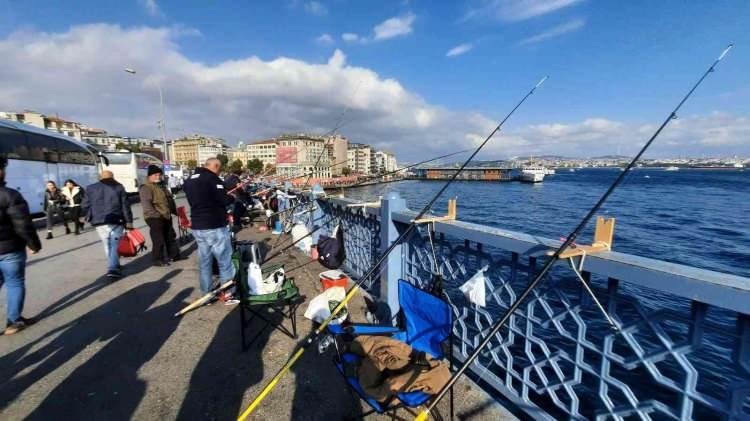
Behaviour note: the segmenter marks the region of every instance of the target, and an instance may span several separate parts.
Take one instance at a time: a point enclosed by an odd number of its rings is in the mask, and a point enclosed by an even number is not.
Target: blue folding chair
[[[398,315],[399,327],[370,325],[365,324],[329,325],[328,330],[336,339],[343,335],[386,335],[410,345],[414,350],[423,352],[437,359],[447,358],[451,361],[452,353],[452,324],[453,320],[451,307],[447,302],[403,280],[399,280],[399,302],[401,310]],[[395,395],[399,403],[393,404],[394,399],[384,403],[378,402],[364,392],[356,376],[348,375],[344,365],[358,364],[361,357],[355,354],[342,351],[335,339],[337,357],[334,362],[337,368],[345,378],[348,385],[373,409],[361,415],[363,417],[376,412],[380,414],[393,413],[400,408],[414,408],[426,403],[433,396],[420,391],[399,393]],[[453,414],[453,398],[451,389],[450,405],[451,419]],[[448,341],[448,356],[443,349],[443,344]]]

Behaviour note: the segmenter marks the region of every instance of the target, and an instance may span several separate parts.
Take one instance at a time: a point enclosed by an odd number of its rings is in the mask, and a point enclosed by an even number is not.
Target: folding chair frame
[[[246,351],[264,330],[270,326],[274,329],[283,333],[293,339],[297,338],[297,329],[296,316],[301,297],[299,295],[289,298],[284,298],[273,302],[261,303],[251,303],[244,299],[240,302],[240,308],[242,347],[242,352]],[[264,322],[264,326],[251,338],[249,342],[246,339],[246,330],[256,317],[260,319]],[[262,312],[265,309],[269,309],[273,312],[281,315],[282,319],[278,322],[273,321],[270,317]],[[284,325],[284,319],[290,319],[291,329]],[[246,314],[250,315],[247,318]]]

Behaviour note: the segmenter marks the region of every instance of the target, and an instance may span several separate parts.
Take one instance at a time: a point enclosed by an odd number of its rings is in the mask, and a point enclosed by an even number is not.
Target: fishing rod
[[[374,274],[394,249],[416,229],[418,219],[422,218],[464,169],[501,128],[504,124],[527,99],[547,80],[546,75],[526,94],[502,120],[479,146],[475,149],[471,155],[424,207],[394,242],[390,244],[384,252],[370,268],[349,290],[344,298],[331,312],[330,316],[323,321],[314,331],[309,334],[298,349],[244,412],[239,416],[238,421],[243,421],[250,415],[266,396],[304,353],[307,348],[316,340],[329,324],[347,304],[368,278]]]
[[[732,48],[734,44],[730,44],[705,72],[673,110],[632,160],[626,168],[616,179],[556,251],[537,274],[533,280],[523,291],[505,313],[492,327],[483,340],[459,369],[441,389],[432,401],[414,420],[425,421],[437,404],[454,385],[458,379],[478,357],[482,350],[488,346],[492,339],[505,324],[522,303],[544,278],[553,265],[559,258],[562,252],[570,246],[607,199],[620,184],[650,146],[670,121],[677,118],[677,112],[708,75],[713,72],[716,66]]]
[[[381,174],[371,176],[359,181],[354,184],[350,186],[345,186],[348,188],[354,188],[362,185],[374,179],[388,176],[420,165],[441,159],[452,156],[471,151],[471,149],[466,149],[448,154],[447,154],[432,158],[413,164],[388,172]],[[272,216],[279,214],[288,212],[304,204],[298,204],[291,208],[287,209],[283,211],[279,211],[271,215]],[[327,196],[324,198],[333,197],[331,196]]]

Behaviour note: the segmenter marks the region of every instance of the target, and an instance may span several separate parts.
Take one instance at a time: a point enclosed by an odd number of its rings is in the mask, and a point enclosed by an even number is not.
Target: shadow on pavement
[[[335,367],[332,360],[335,353],[333,346],[324,354],[318,353],[317,342],[314,342],[291,369],[295,374],[296,387],[294,392],[291,420],[319,420],[323,421],[340,420],[356,420],[361,418],[362,410],[361,402],[356,394],[352,393],[343,377]],[[293,350],[289,350],[290,355]]]
[[[95,244],[101,244],[101,240],[97,239],[98,240],[94,241],[80,245],[76,247],[65,250],[54,254],[48,255],[32,260],[27,263],[27,267],[31,266],[50,259],[66,254],[70,252],[86,248]],[[50,241],[49,239],[44,241]]]
[[[13,400],[40,380],[71,361],[85,360],[51,391],[27,419],[129,419],[146,392],[146,382],[139,378],[138,371],[145,363],[149,362],[176,329],[181,319],[171,316],[186,304],[185,300],[190,294],[193,288],[184,288],[168,302],[157,306],[152,306],[170,287],[169,280],[177,276],[182,270],[173,270],[158,280],[142,284],[127,291],[53,332],[60,334],[45,345],[38,348],[36,341],[0,358],[0,409],[7,407]]]
[[[263,325],[255,319],[247,328],[251,335],[261,331],[245,353],[241,349],[239,308],[235,308],[226,315],[215,331],[214,337],[192,373],[188,391],[183,401],[177,420],[234,420],[245,409],[241,407],[243,396],[246,390],[264,379],[264,362],[263,355],[272,329],[268,328],[261,330]],[[217,301],[214,305],[220,305]]]

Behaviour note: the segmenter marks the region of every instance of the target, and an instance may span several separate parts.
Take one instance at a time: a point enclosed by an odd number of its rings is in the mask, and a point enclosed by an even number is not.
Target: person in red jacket
[[[13,189],[5,187],[5,169],[7,165],[7,159],[0,157],[0,288],[5,284],[7,289],[7,325],[3,335],[12,335],[34,323],[32,319],[22,317],[25,295],[25,285],[26,247],[33,255],[41,249],[41,243],[32,222],[27,203],[19,192]]]

